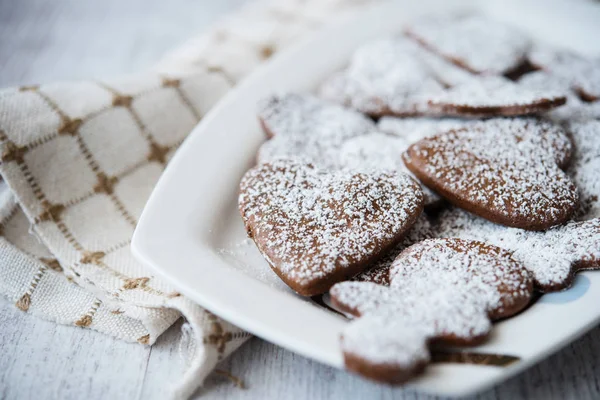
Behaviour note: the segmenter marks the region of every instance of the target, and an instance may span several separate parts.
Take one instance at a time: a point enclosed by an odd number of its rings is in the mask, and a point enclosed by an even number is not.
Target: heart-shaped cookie
[[[381,173],[368,175],[346,171],[325,172],[310,165],[287,160],[278,160],[271,163],[261,164],[250,170],[243,177],[240,186],[239,207],[247,232],[277,275],[289,286],[301,295],[310,296],[325,292],[335,283],[352,277],[360,272],[399,242],[406,231],[413,225],[423,208],[423,196],[418,184],[407,175]]]
[[[401,253],[392,264],[390,271],[390,286],[386,287],[369,282],[344,282],[334,285],[330,291],[332,302],[337,309],[359,318],[344,330],[342,338],[342,347],[347,368],[371,379],[392,383],[401,383],[422,371],[429,360],[428,344],[434,342],[456,345],[477,345],[485,339],[491,328],[490,320],[508,317],[522,310],[530,301],[533,289],[530,275],[506,250],[480,242],[463,240],[454,238],[425,240],[410,247]]]
[[[410,146],[404,156],[404,162],[420,181],[454,204],[491,221],[509,226],[532,230],[541,230],[566,222],[577,211],[578,195],[575,185],[566,173],[560,169],[567,165],[571,152],[571,143],[563,129],[553,123],[536,119],[505,119],[499,118],[476,123],[461,129],[426,138]]]

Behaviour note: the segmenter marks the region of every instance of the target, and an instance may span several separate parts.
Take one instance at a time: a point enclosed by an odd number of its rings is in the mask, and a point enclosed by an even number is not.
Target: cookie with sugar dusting
[[[341,282],[332,287],[330,291],[332,302],[337,309],[357,317],[342,333],[341,344],[347,368],[371,379],[396,384],[405,382],[422,371],[430,360],[428,344],[438,342],[447,344],[472,345],[481,343],[491,331],[491,320],[512,316],[525,308],[531,299],[533,288],[531,277],[521,264],[514,260],[509,252],[498,247],[480,242],[452,238],[426,240],[409,247],[398,256],[391,266],[389,287],[369,282]]]
[[[528,56],[530,63],[536,67],[568,81],[572,89],[585,101],[592,102],[600,99],[600,61],[588,58],[569,51],[553,49],[545,46],[536,46],[532,52]]]
[[[275,273],[289,286],[301,295],[310,296],[326,292],[334,283],[353,277],[375,261],[398,243],[406,232],[416,221],[423,208],[423,196],[418,184],[407,175],[381,173],[369,175],[347,171],[324,172],[311,165],[287,160],[279,160],[254,167],[245,174],[240,185],[239,207],[247,231]]]
[[[565,92],[541,88],[525,87],[500,76],[490,76],[470,80],[440,92],[434,93],[426,99],[426,107],[428,115],[474,117],[514,116],[527,115],[549,111],[566,103],[566,96]]]
[[[337,153],[342,143],[350,138],[368,134],[376,130],[375,124],[363,115],[357,112],[309,95],[289,93],[284,95],[270,97],[261,102],[259,110],[259,119],[267,136],[271,138],[260,147],[257,158],[259,162],[268,162],[280,158],[300,160],[328,167],[337,167]]]
[[[481,240],[501,247],[511,252],[513,258],[521,263],[531,274],[534,279],[536,289],[543,292],[549,292],[566,289],[571,285],[574,276],[578,270],[595,269],[600,268],[600,219],[596,218],[585,221],[575,221],[540,232],[536,232],[515,228],[506,227],[492,223],[458,208],[442,211],[436,226],[432,227],[432,234],[437,237],[456,237],[472,240]]]
[[[561,169],[567,166],[572,150],[571,142],[562,128],[557,124],[533,118],[507,119],[499,118],[476,123],[464,128],[426,138],[410,146],[404,154],[405,164],[423,183],[454,204],[484,218],[503,225],[531,230],[543,230],[568,221],[576,212],[578,204],[578,192],[571,178]]]
[[[369,43],[357,50],[353,55],[347,68],[326,80],[320,88],[321,97],[347,106],[372,116],[393,115],[420,115],[423,111],[422,95],[438,92],[444,88],[421,58],[416,55],[414,44],[402,38],[387,38]]]
[[[411,23],[405,30],[406,34],[420,44],[453,63],[473,73],[482,74],[502,74],[517,68],[525,59],[527,52],[531,46],[530,40],[521,32],[513,27],[483,16],[470,14],[470,15],[449,16],[443,15],[429,16]]]
[[[369,173],[373,171],[406,173],[412,176],[412,174],[406,167],[402,159],[402,155],[409,145],[407,141],[401,138],[388,135],[381,133],[374,133],[374,134],[352,138],[344,143],[340,148],[339,159],[340,167],[362,172]],[[440,205],[443,200],[434,192],[425,186],[421,186],[424,197],[424,203],[426,207],[436,207]]]

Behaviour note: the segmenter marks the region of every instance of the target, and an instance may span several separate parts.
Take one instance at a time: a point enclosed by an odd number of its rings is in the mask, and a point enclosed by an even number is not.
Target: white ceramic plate
[[[253,164],[256,150],[265,137],[258,124],[256,116],[256,101],[274,93],[288,91],[312,92],[322,80],[343,66],[358,46],[372,39],[398,32],[404,23],[420,15],[435,12],[477,9],[520,27],[538,39],[590,55],[600,56],[600,8],[591,4],[564,0],[544,1],[512,1],[472,3],[427,0],[418,2],[402,1],[381,4],[354,17],[341,21],[277,56],[244,81],[207,115],[181,147],[160,180],[145,209],[133,239],[133,250],[136,256],[187,296],[218,315],[260,337],[305,356],[342,369],[343,361],[338,344],[339,333],[347,322],[344,318],[292,293],[275,275],[247,237],[237,208],[238,183],[245,171]],[[600,273],[580,273],[572,290],[545,296],[524,313],[496,325],[491,338],[485,345],[468,351],[516,356],[521,360],[504,367],[448,363],[434,363],[422,377],[410,384],[422,391],[446,395],[466,395],[490,386],[522,370],[581,335],[600,320]]]

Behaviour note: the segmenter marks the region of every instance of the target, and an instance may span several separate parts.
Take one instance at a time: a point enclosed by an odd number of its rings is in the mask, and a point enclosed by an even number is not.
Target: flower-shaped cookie
[[[359,318],[344,330],[341,341],[346,365],[348,369],[375,380],[392,383],[402,383],[423,370],[429,360],[428,345],[434,342],[459,345],[474,345],[484,340],[490,331],[492,320],[511,316],[523,309],[530,301],[533,289],[532,280],[522,265],[513,259],[508,251],[481,242],[456,239],[429,239],[416,244],[403,251],[392,264],[390,271],[390,287],[368,282],[344,282],[336,284],[329,292],[335,308]]]

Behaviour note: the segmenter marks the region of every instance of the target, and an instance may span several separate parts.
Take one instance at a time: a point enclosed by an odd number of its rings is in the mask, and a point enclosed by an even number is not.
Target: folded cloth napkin
[[[337,0],[287,0],[252,2],[215,26],[212,30],[172,53],[153,69],[129,77],[105,80],[25,86],[0,92],[0,172],[4,180],[0,185],[0,292],[22,310],[55,322],[93,329],[121,339],[149,345],[183,314],[193,334],[185,350],[190,361],[174,391],[174,397],[189,397],[218,362],[242,344],[250,335],[194,304],[139,264],[130,253],[131,236],[145,203],[161,173],[179,145],[207,111],[239,80],[274,53],[342,12],[354,12],[367,1]]]

